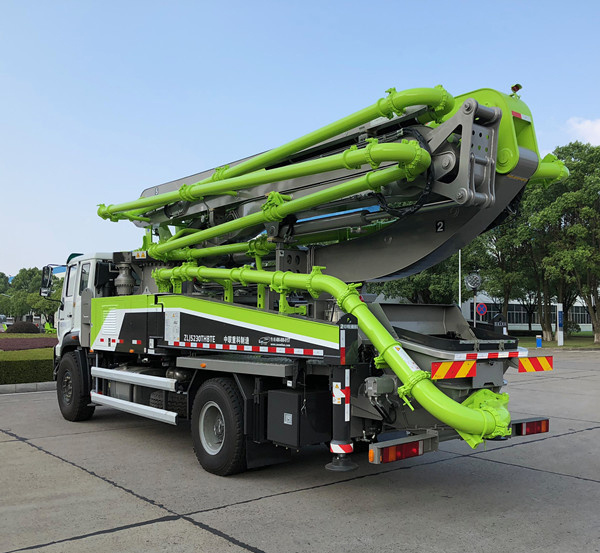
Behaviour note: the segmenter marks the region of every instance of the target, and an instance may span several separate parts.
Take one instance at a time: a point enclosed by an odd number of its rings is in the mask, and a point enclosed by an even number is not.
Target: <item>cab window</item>
[[[67,278],[66,296],[69,297],[73,296],[75,284],[77,265],[76,264],[69,267]]]
[[[90,263],[84,263],[81,267],[81,272],[79,290],[79,295],[88,287],[90,272]]]

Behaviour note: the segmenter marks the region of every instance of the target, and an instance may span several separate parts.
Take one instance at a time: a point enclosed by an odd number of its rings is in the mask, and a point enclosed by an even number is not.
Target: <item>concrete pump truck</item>
[[[145,231],[138,250],[69,256],[58,319],[58,343],[54,351],[58,402],[63,417],[71,421],[89,420],[97,406],[105,406],[174,425],[189,420],[195,453],[204,470],[223,476],[282,461],[305,445],[326,443],[333,455],[327,469],[342,471],[355,468],[353,450],[362,443],[372,464],[388,463],[436,450],[440,441],[460,438],[474,448],[483,441],[548,431],[548,419],[510,420],[504,374],[510,366],[522,371],[551,370],[551,357],[530,357],[514,338],[480,325],[470,325],[456,305],[420,305],[363,301],[358,283],[403,278],[435,265],[513,213],[529,180],[552,182],[568,175],[565,167],[552,154],[540,159],[530,111],[517,95],[483,89],[455,97],[440,87],[393,90],[370,106],[270,151],[144,190],[136,201],[98,207],[98,215],[111,221],[129,220]],[[48,294],[52,285],[52,266],[44,267],[41,295]]]

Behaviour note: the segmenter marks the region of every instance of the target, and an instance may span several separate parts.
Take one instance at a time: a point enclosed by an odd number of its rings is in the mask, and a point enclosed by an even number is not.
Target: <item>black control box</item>
[[[283,389],[285,390],[268,390],[268,396],[267,439],[278,444],[296,448],[307,445],[331,441],[332,402],[331,391],[305,391]]]

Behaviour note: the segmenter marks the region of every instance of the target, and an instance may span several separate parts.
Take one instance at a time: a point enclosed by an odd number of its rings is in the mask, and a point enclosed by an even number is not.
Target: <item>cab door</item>
[[[65,277],[66,281],[64,285],[62,303],[58,312],[58,322],[57,331],[59,342],[62,344],[64,336],[72,332],[74,324],[73,311],[74,298],[76,289],[78,264],[77,262],[68,265]]]

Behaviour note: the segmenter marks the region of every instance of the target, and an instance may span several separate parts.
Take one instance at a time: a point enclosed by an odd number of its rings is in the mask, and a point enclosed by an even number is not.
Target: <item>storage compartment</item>
[[[306,445],[331,441],[331,410],[332,406],[331,395],[329,391],[270,390],[268,394],[268,414],[267,439],[276,443],[295,448]]]

